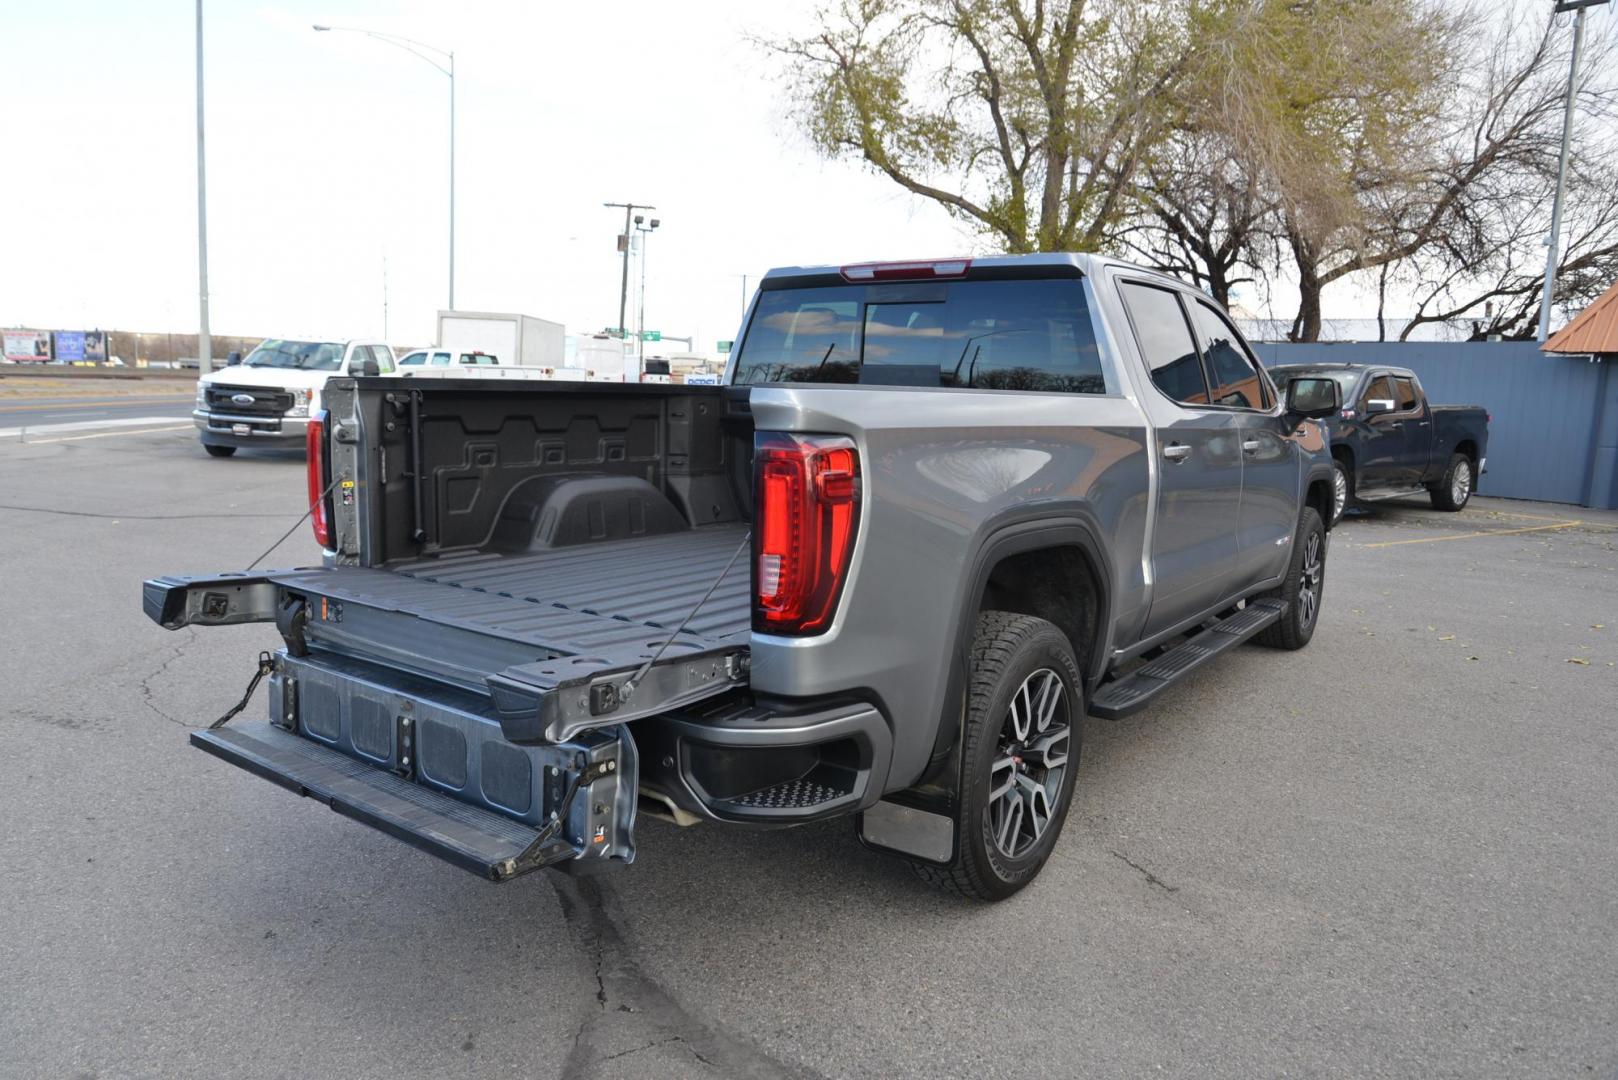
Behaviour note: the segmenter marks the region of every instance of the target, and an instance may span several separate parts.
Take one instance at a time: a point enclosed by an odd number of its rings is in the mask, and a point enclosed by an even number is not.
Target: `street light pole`
[[[625,222],[623,231],[620,235],[622,258],[620,309],[618,328],[621,339],[627,332],[626,326],[629,255],[629,251],[633,212],[638,209],[651,210],[656,208],[650,205],[612,202],[607,202],[602,205],[608,207],[622,207],[625,211]]]
[[[318,32],[341,32],[358,33],[402,49],[423,60],[448,77],[449,83],[449,237],[448,263],[448,309],[455,310],[456,138],[456,101],[454,52],[438,48],[406,37],[359,28],[331,26],[316,24],[312,28]],[[430,56],[420,50],[436,54],[447,62],[447,66]]]
[[[636,229],[641,235],[640,263],[641,273],[638,325],[638,357],[642,370],[644,370],[645,313],[646,272],[647,262],[647,245],[650,233],[660,225],[660,220],[655,218],[650,220],[649,227],[642,224],[643,218],[637,215],[634,219]]]
[[[1574,38],[1565,107],[1558,176],[1553,206],[1551,229],[1546,241],[1547,254],[1537,339],[1544,342],[1548,336],[1559,252],[1560,231],[1566,176],[1569,158],[1578,84],[1578,71],[1582,49],[1585,20],[1585,8],[1607,3],[1609,0],[1558,0],[1555,9],[1557,14],[1576,9]]]
[[[208,275],[207,266],[204,84],[203,0],[196,0],[196,66],[198,241],[200,320],[198,342],[199,374],[205,375],[212,371]]]

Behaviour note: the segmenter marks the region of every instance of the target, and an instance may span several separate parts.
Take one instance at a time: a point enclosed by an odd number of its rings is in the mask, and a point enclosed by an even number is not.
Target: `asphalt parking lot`
[[[495,887],[188,748],[185,736],[239,697],[258,651],[278,641],[264,625],[166,634],[141,615],[138,583],[150,575],[235,568],[254,558],[302,512],[303,464],[297,457],[206,458],[189,431],[0,443],[0,642],[0,912],[0,1077],[903,1076],[1615,1076],[1618,1056],[1618,518],[1568,507],[1479,500],[1461,516],[1387,503],[1333,534],[1322,623],[1310,648],[1294,655],[1245,646],[1136,719],[1087,726],[1078,800],[1052,862],[1036,885],[1001,906],[970,906],[915,882],[902,866],[860,848],[845,821],[772,834],[642,824],[635,867],[590,880],[543,874]],[[303,527],[268,562],[313,562],[317,550]]]

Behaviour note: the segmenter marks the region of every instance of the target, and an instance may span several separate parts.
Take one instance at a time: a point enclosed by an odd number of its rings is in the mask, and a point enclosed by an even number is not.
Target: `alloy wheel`
[[[1025,854],[1041,839],[1055,814],[1068,761],[1072,727],[1068,692],[1059,674],[1050,668],[1042,668],[1027,676],[1013,696],[1005,717],[990,774],[987,820],[990,835],[1000,854],[1011,859]]]
[[[1451,500],[1457,506],[1463,504],[1469,496],[1472,485],[1472,477],[1470,463],[1463,460],[1457,465],[1451,486]]]
[[[1312,532],[1306,542],[1298,596],[1299,611],[1302,627],[1312,626],[1318,611],[1323,574],[1323,541],[1320,532]]]
[[[1346,472],[1339,466],[1334,471],[1334,494],[1333,521],[1339,520],[1345,511],[1348,494],[1348,481]]]

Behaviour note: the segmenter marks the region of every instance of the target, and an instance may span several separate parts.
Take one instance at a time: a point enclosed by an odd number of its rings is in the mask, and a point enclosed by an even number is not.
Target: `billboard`
[[[106,361],[106,335],[100,331],[57,331],[53,333],[54,345],[54,358],[59,361],[100,363]]]
[[[51,344],[49,332],[18,329],[8,329],[0,332],[0,339],[3,339],[3,351],[5,359],[17,362],[45,362],[51,359]]]

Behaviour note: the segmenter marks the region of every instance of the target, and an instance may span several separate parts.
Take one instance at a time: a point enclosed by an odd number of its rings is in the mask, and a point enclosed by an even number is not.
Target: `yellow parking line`
[[[134,429],[127,429],[93,434],[44,439],[28,439],[24,445],[37,445],[136,434],[189,430],[193,425],[188,424],[170,427]]]
[[[1367,548],[1375,548],[1448,541],[1489,536],[1510,535],[1569,528],[1582,524],[1579,520],[1565,520],[1553,524],[1502,530],[1485,530],[1452,535],[1372,543],[1363,546]]]

